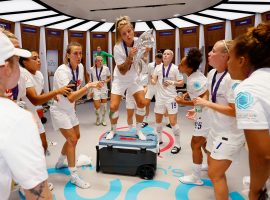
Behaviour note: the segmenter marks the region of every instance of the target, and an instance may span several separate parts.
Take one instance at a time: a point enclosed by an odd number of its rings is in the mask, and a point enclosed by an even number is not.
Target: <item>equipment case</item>
[[[142,178],[147,179],[151,179],[154,177],[157,163],[157,156],[159,152],[159,148],[157,136],[153,132],[153,130],[142,129],[142,131],[145,135],[147,139],[146,141],[139,140],[135,130],[129,131],[116,131],[114,138],[111,140],[106,140],[107,133],[103,136],[99,143],[96,147],[97,152],[96,167],[97,172],[101,171],[105,173],[121,174],[128,175],[138,175]]]

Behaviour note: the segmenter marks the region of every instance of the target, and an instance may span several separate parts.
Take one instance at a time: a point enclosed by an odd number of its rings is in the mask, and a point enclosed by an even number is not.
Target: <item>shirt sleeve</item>
[[[104,51],[102,51],[102,54],[108,57],[113,57],[113,55],[108,53]]]
[[[111,74],[109,68],[107,66],[106,71],[106,76],[111,76]]]
[[[239,129],[257,129],[261,130],[265,129],[269,129],[268,121],[267,120],[267,116],[263,107],[263,102],[261,98],[257,95],[256,94],[256,90],[253,90],[247,87],[242,87],[241,84],[235,89],[235,97],[236,111],[237,125]]]
[[[123,52],[123,48],[121,48],[121,44],[117,44],[116,46],[115,44],[114,51],[114,59],[116,63],[116,65],[120,65],[124,63],[126,59],[126,56],[124,50]]]
[[[55,78],[56,82],[57,82],[58,88],[63,87],[67,85],[69,84],[67,83],[69,83],[71,79],[67,71],[63,69],[60,69],[57,74]]]

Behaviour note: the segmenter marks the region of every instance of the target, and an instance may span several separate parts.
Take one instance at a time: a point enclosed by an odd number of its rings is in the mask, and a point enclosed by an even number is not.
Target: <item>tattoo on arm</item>
[[[42,196],[43,192],[45,188],[45,182],[43,182],[41,183],[35,187],[29,190],[31,194],[35,197],[36,197],[36,200],[39,200],[44,198],[44,196]]]

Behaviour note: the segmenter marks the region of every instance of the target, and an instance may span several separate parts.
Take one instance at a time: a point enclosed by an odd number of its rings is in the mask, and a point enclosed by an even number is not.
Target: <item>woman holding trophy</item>
[[[112,85],[111,98],[110,109],[111,131],[106,137],[106,139],[113,139],[116,129],[117,122],[119,115],[118,109],[122,98],[126,90],[133,96],[136,102],[137,107],[136,112],[136,133],[140,140],[146,140],[145,135],[141,131],[141,126],[145,113],[145,104],[144,91],[142,86],[137,83],[138,75],[138,71],[139,71],[134,62],[134,57],[139,53],[138,48],[134,47],[134,44],[138,38],[134,38],[134,30],[132,25],[128,16],[119,17],[116,21],[116,37],[117,41],[114,47],[114,57],[116,64],[114,71],[114,79]],[[149,51],[149,48],[146,48],[143,56],[147,55]]]

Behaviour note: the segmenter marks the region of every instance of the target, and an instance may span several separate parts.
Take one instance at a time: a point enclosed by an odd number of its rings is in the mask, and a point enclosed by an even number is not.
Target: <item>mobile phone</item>
[[[77,86],[76,81],[72,80],[71,79],[69,83],[68,84],[68,85],[72,84],[75,86],[69,87],[73,90],[71,91],[76,91]],[[67,95],[62,95],[65,97],[67,97]]]

